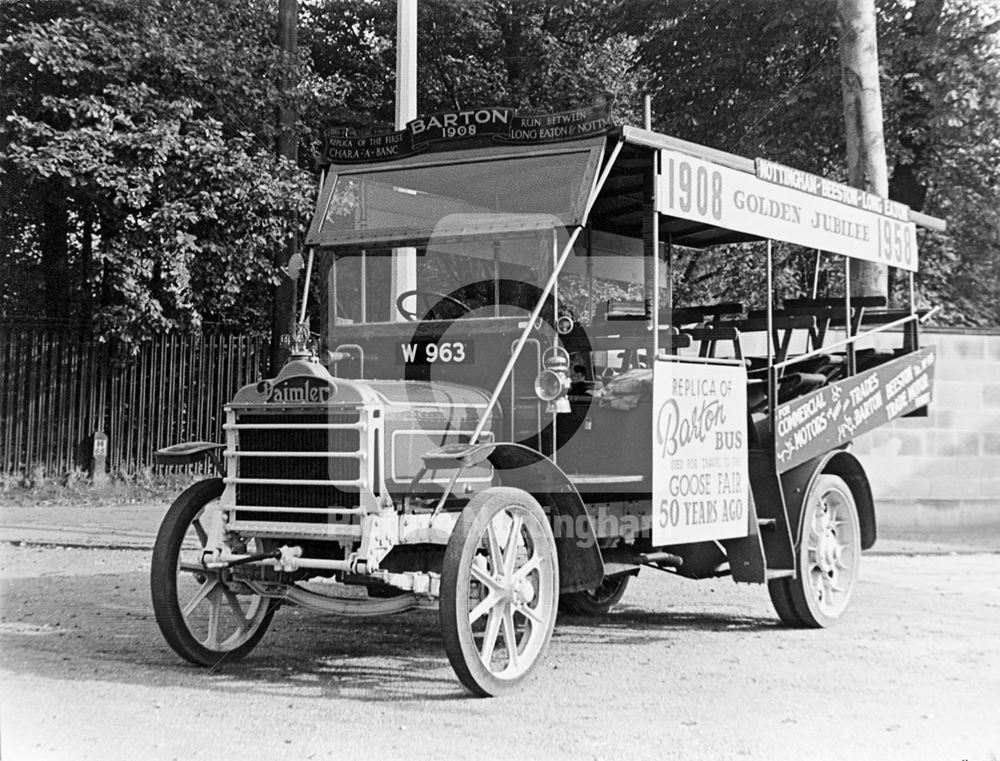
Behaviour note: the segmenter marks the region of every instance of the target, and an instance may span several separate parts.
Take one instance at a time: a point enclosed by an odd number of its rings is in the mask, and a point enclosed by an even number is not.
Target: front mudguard
[[[225,476],[225,469],[217,451],[223,449],[226,445],[205,441],[197,441],[175,444],[156,450],[153,454],[153,460],[156,465],[179,466],[197,464],[207,459],[211,461],[218,475]]]
[[[605,570],[603,559],[586,505],[568,476],[552,460],[522,444],[508,442],[472,445],[456,444],[443,447],[424,456],[425,467],[446,469],[468,467],[487,460],[493,466],[499,485],[518,488],[531,494],[546,510],[552,524],[560,570],[560,593],[593,590],[603,582]]]
[[[549,514],[552,522],[560,567],[560,593],[594,590],[604,579],[604,564],[589,512],[578,491],[565,473],[547,457],[524,445],[513,443],[492,444],[493,450],[487,459],[493,466],[502,485],[520,488],[532,494]]]

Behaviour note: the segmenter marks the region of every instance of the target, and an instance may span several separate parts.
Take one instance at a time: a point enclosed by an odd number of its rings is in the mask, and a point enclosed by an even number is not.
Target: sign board
[[[931,399],[935,355],[933,347],[926,347],[812,392],[777,407],[776,413],[775,450],[779,473],[783,472],[848,442],[898,417],[927,405]]]
[[[807,183],[800,189],[791,185],[800,184],[793,176],[765,167],[764,171],[772,180],[786,178],[789,184],[782,184],[663,148],[657,183],[657,212],[763,237],[841,254],[916,272],[918,263],[915,224],[881,213],[887,208],[881,205],[878,212],[865,208],[867,194],[859,195],[847,191],[854,190],[837,183],[815,184]],[[892,213],[899,213],[898,208],[890,206]]]
[[[653,506],[652,545],[657,546],[746,536],[748,532],[748,510],[749,496],[745,367],[659,360],[654,365],[654,397],[652,490]]]
[[[319,163],[324,164],[366,163],[401,158],[421,153],[440,143],[486,139],[494,143],[513,144],[542,144],[566,141],[604,133],[615,125],[606,104],[556,113],[518,116],[511,108],[479,108],[427,115],[410,121],[402,131],[366,136],[346,136],[339,129],[325,132]]]
[[[765,159],[758,158],[756,162],[757,176],[761,179],[818,196],[831,199],[855,208],[874,212],[907,223],[910,219],[910,207],[903,203],[878,196],[873,193],[813,174]]]

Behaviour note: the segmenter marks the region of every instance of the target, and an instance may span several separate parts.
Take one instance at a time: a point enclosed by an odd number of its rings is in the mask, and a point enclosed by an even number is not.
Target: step
[[[574,484],[583,485],[608,484],[622,484],[641,483],[645,477],[640,474],[633,475],[625,474],[583,474],[571,473],[566,475]]]

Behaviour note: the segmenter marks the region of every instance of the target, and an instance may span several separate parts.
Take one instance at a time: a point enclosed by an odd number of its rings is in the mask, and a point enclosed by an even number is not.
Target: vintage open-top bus
[[[876,541],[876,513],[867,476],[850,449],[851,439],[900,415],[921,414],[931,399],[934,352],[921,347],[911,279],[918,259],[915,223],[938,229],[942,223],[865,192],[766,161],[745,159],[642,129],[614,126],[600,108],[537,117],[491,108],[422,117],[395,134],[328,139],[312,228],[300,322],[279,375],[240,389],[226,407],[225,442],[178,443],[157,452],[163,464],[189,464],[210,457],[220,474],[192,485],[168,509],[154,549],[151,583],[156,619],[169,645],[185,659],[205,666],[244,656],[257,644],[283,602],[353,617],[437,606],[445,651],[461,682],[476,695],[496,695],[519,685],[543,660],[560,607],[583,614],[603,614],[621,598],[629,578],[648,566],[694,579],[730,575],[735,581],[766,584],[778,616],[790,626],[825,627],[843,616],[857,582],[861,552]],[[896,308],[883,298],[842,295],[779,300],[772,287],[772,239],[855,259],[886,263],[910,274],[910,304]],[[674,303],[672,267],[679,252],[758,240],[767,283],[766,308],[748,311],[741,303]],[[310,306],[322,325],[313,335],[306,319]]]

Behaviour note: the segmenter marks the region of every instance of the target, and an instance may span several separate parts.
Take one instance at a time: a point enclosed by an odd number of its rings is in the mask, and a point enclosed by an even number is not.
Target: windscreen
[[[553,148],[551,153],[495,153],[449,161],[444,153],[410,165],[340,170],[326,181],[307,243],[326,247],[365,244],[419,245],[427,240],[442,220],[453,215],[552,215],[564,226],[580,223],[599,161],[602,142],[584,141],[572,148]]]
[[[482,213],[451,215],[441,220],[423,245],[404,249],[377,246],[339,249],[325,258],[321,270],[326,272],[328,303],[327,325],[417,321],[425,319],[450,320],[520,316],[533,309],[567,239],[565,225],[553,215],[498,215]]]

